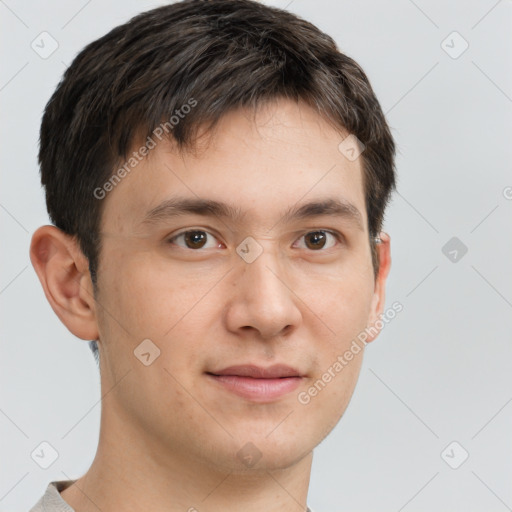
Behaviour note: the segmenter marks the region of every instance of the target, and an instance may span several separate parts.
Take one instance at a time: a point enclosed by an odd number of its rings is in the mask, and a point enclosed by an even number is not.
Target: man
[[[42,226],[33,234],[30,257],[52,308],[73,335],[91,342],[100,367],[102,398],[100,438],[95,459],[86,474],[75,480],[53,481],[33,510],[94,511],[306,511],[313,450],[334,427],[346,410],[356,384],[366,344],[379,334],[374,326],[384,311],[386,279],[390,268],[390,237],[381,230],[386,205],[395,184],[393,139],[366,75],[353,60],[339,52],[331,38],[290,13],[247,0],[189,1],[145,12],[86,47],[75,59],[46,107],[41,129],[40,164],[52,226]]]

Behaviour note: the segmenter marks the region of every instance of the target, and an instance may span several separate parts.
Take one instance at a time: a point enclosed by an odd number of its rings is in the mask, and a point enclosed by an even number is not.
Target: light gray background
[[[367,73],[387,116],[398,146],[398,191],[388,211],[385,230],[391,234],[393,259],[387,294],[387,306],[399,300],[405,309],[385,328],[378,339],[368,347],[356,391],[347,412],[333,432],[316,450],[308,502],[316,512],[365,511],[512,511],[512,345],[512,235],[512,175],[511,168],[512,72],[511,62],[512,4],[511,0],[433,1],[278,0],[268,3],[287,8],[313,22],[335,38],[341,50],[356,59]],[[52,480],[81,477],[93,460],[98,440],[100,405],[99,373],[86,342],[74,338],[60,323],[48,304],[28,257],[30,236],[39,225],[48,223],[36,159],[41,112],[67,66],[82,47],[135,14],[165,2],[113,0],[30,1],[0,0],[2,72],[0,76],[1,134],[0,168],[1,172],[0,210],[2,253],[0,272],[1,329],[0,470],[0,511],[29,510]],[[42,441],[50,442],[61,455],[54,464],[44,471],[29,456]],[[49,32],[60,47],[44,60],[30,46],[43,30]],[[469,250],[454,263],[443,253],[442,247],[455,235]],[[440,454],[454,440],[462,446],[448,451],[452,465],[465,449],[470,457],[457,469],[450,468]],[[449,35],[456,30],[470,45],[459,58],[450,57],[463,48],[461,38]]]

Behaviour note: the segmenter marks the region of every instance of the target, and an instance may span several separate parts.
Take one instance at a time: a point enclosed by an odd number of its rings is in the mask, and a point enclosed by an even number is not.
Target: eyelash
[[[322,229],[315,229],[306,232],[298,238],[300,239],[309,234],[316,233],[326,233],[332,235],[340,245],[344,243],[344,238],[342,234],[332,230]],[[201,229],[189,229],[176,234],[166,240],[167,243],[175,245],[174,241],[181,236],[191,233],[198,232],[202,233],[206,233],[216,238],[213,234],[205,230]],[[204,248],[195,249],[187,248],[189,247],[177,246],[182,249],[195,252],[201,252]],[[328,249],[321,248],[317,250],[309,250],[312,252],[325,252],[333,248],[333,247],[326,248]]]

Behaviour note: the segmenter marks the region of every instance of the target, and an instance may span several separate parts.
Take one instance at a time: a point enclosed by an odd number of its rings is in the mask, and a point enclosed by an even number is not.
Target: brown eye
[[[184,239],[187,247],[194,249],[201,248],[205,245],[206,241],[206,236],[204,232],[198,231],[192,231],[184,233]]]
[[[340,240],[339,236],[335,233],[329,231],[319,230],[310,232],[302,236],[301,239],[304,239],[304,244],[299,247],[309,249],[315,251],[319,251],[323,249],[328,249],[335,246],[336,242]],[[333,240],[331,241],[329,240],[329,236]]]
[[[168,241],[183,248],[188,249],[199,249],[213,247],[217,247],[219,243],[215,243],[215,238],[209,233],[205,231],[201,230],[190,230],[181,233],[175,236]],[[208,236],[211,236],[212,241],[208,243]],[[181,244],[176,242],[182,240],[184,241]],[[211,244],[207,247],[207,243]]]
[[[306,246],[311,249],[324,248],[326,240],[326,236],[324,232],[312,232],[305,235]]]

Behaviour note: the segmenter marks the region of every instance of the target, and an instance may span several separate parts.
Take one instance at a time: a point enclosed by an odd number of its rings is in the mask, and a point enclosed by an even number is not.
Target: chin
[[[214,458],[217,463],[222,462],[223,469],[238,474],[256,474],[286,469],[300,462],[312,452],[314,444],[302,438],[298,438],[284,431],[279,435],[277,431],[270,434],[266,431],[264,435],[260,435],[248,433],[243,439],[239,436],[228,449],[229,453],[228,457],[218,453]]]

